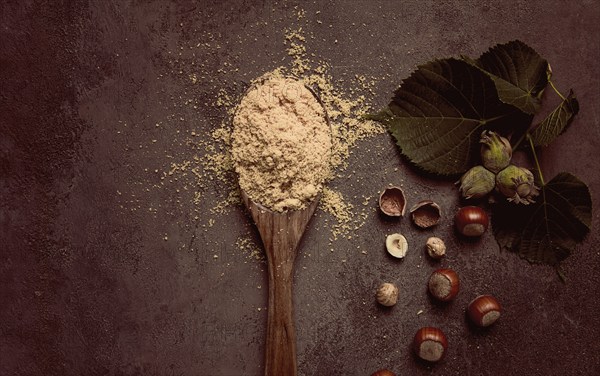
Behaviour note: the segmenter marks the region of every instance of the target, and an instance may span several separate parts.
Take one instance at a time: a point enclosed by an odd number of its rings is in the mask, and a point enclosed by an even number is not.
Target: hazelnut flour
[[[267,206],[278,204],[280,209],[301,206],[321,193],[316,217],[322,217],[322,229],[328,231],[330,250],[334,252],[333,242],[340,238],[353,239],[375,209],[372,196],[347,194],[342,188],[362,184],[364,180],[349,168],[353,154],[360,141],[386,132],[382,124],[361,117],[370,111],[367,97],[374,95],[373,88],[382,77],[356,75],[332,62],[321,60],[309,49],[319,37],[303,27],[311,22],[304,11],[298,10],[298,22],[283,22],[281,49],[286,56],[284,64],[253,65],[235,55],[223,62],[216,72],[210,61],[222,51],[247,42],[244,34],[227,38],[203,30],[198,36],[199,40],[185,41],[168,52],[170,70],[156,79],[175,77],[183,81],[183,91],[174,93],[163,105],[169,111],[164,118],[156,119],[153,133],[170,135],[159,138],[153,136],[139,146],[140,152],[153,153],[163,138],[186,152],[175,153],[170,149],[164,149],[164,164],[150,165],[145,169],[149,176],[139,183],[144,189],[130,192],[118,192],[122,209],[147,213],[157,218],[166,215],[175,215],[175,210],[186,212],[190,219],[181,225],[201,232],[192,241],[179,243],[181,249],[196,250],[200,238],[205,239],[204,249],[217,249],[223,246],[221,240],[207,235],[228,220],[232,209],[241,206],[240,186],[257,202]],[[317,135],[309,137],[311,151],[304,159],[299,156],[303,136],[297,130],[280,132],[281,140],[266,141],[272,136],[270,127],[247,128],[237,137],[244,141],[238,143],[234,139],[234,118],[243,111],[240,101],[241,87],[238,82],[247,82],[259,71],[272,71],[261,78],[263,84],[269,78],[296,77],[302,82],[295,82],[299,91],[285,90],[281,93],[261,93],[281,102],[278,106],[247,112],[254,117],[268,117],[265,111],[284,110],[287,115],[294,115],[300,123],[313,119],[322,120],[323,116],[312,116],[305,112],[312,105],[316,115],[322,110],[303,85],[316,89],[328,115],[331,147],[329,156],[314,149],[320,142]],[[261,246],[249,225],[238,237],[235,245],[251,259],[265,259]],[[174,195],[170,206],[145,199],[144,194],[167,189],[170,195]],[[189,118],[200,109],[212,109],[203,116],[215,127],[205,130]],[[254,187],[269,187],[279,181],[279,192],[274,188],[263,197],[279,197],[270,203],[265,199],[249,192]],[[241,178],[241,165],[237,158],[255,159],[254,165],[247,169],[247,185]],[[270,161],[261,154],[266,146],[278,146],[281,156]],[[197,83],[202,83],[217,95],[211,98],[195,95]],[[293,93],[307,95],[307,102],[299,103],[288,97]],[[125,135],[131,124],[123,122],[118,134]],[[174,241],[167,231],[159,234],[161,240]],[[374,145],[370,151],[383,153],[383,146]],[[258,23],[250,26],[259,28],[265,25]],[[250,148],[257,139],[262,143]],[[285,181],[298,183],[294,188]],[[286,168],[278,169],[280,163],[285,163]],[[251,105],[252,99],[249,95],[247,105]],[[298,111],[297,104],[306,106]],[[318,161],[317,155],[327,162]],[[316,166],[324,168],[318,172]],[[276,170],[281,176],[273,175]]]
[[[242,99],[233,117],[232,150],[232,157],[242,190],[255,202],[277,212],[302,209],[317,196],[322,189],[324,181],[329,177],[332,142],[330,129],[327,122],[324,108],[309,89],[302,82],[274,72],[259,78]]]

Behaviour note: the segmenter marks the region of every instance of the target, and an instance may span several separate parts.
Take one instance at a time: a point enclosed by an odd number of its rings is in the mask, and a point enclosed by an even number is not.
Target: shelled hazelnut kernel
[[[430,257],[434,259],[440,259],[445,255],[446,251],[446,246],[443,240],[437,237],[430,237],[427,239],[426,246],[427,252]]]
[[[394,284],[390,283],[382,283],[379,287],[377,291],[376,296],[377,300],[381,305],[389,307],[395,305],[397,301],[398,295],[398,288]]]

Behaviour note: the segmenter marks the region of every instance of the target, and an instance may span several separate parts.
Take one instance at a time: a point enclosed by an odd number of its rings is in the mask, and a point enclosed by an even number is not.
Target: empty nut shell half
[[[440,206],[436,203],[432,201],[428,200],[424,200],[419,202],[410,209],[411,216],[413,221],[418,227],[423,228],[428,228],[436,225],[439,223],[441,216],[441,210]]]
[[[379,207],[383,213],[389,216],[396,217],[400,217],[404,215],[406,206],[406,199],[403,191],[400,187],[392,186],[385,189],[381,194],[379,200]]]
[[[386,236],[386,249],[388,253],[394,257],[399,258],[404,258],[407,252],[408,248],[408,243],[405,237],[398,233],[397,233]]]

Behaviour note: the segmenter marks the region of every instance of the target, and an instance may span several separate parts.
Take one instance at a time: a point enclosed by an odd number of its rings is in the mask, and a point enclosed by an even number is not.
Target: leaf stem
[[[526,136],[529,142],[536,167],[540,180],[541,185],[544,187],[545,183],[537,155],[535,149],[534,143],[532,137],[527,131]]]
[[[560,93],[551,80],[548,80],[549,83],[552,88],[560,98],[564,101],[566,101],[566,98]]]
[[[512,147],[513,150],[517,150],[520,145],[525,139],[527,137],[529,137],[529,131],[527,132],[525,132],[515,143]]]

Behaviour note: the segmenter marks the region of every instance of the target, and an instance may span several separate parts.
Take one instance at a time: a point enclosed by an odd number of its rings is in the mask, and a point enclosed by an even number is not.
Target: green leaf
[[[568,127],[571,123],[573,118],[579,111],[579,104],[571,89],[568,95],[555,110],[550,113],[540,124],[534,127],[534,130],[531,135],[535,146],[545,146],[549,144],[561,134],[565,132]]]
[[[590,193],[586,184],[574,176],[568,173],[560,173],[543,187],[536,203],[526,206],[505,202],[497,204],[493,211],[493,222],[494,234],[500,247],[516,252],[519,256],[533,263],[541,263],[556,266],[574,250],[577,243],[582,241],[590,230],[592,217],[592,205]]]
[[[485,71],[493,80],[497,88],[500,99],[504,102],[512,105],[529,114],[534,114],[540,109],[542,93],[547,85],[550,72],[548,62],[544,59],[533,49],[520,41],[516,40],[504,44],[496,45],[480,56],[476,61],[476,65]]]
[[[404,81],[389,105],[389,110],[380,121],[387,125],[403,154],[414,164],[428,172],[443,175],[454,175],[462,173],[479,161],[479,141],[481,133],[484,129],[492,129],[504,135],[516,130],[525,131],[531,122],[531,116],[514,107],[500,101],[494,84],[490,78],[479,69],[461,60],[453,59],[446,59],[430,62],[421,66]]]

